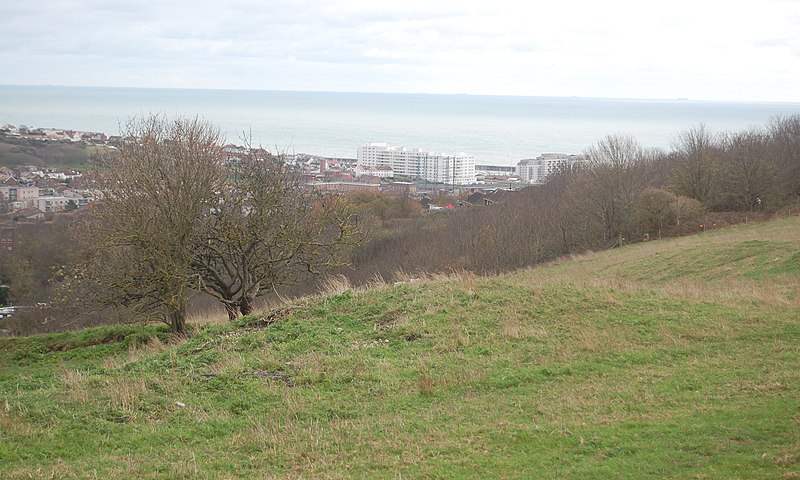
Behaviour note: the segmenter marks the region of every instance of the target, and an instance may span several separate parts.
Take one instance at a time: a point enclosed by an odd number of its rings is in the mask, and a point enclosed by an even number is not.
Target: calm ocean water
[[[385,142],[449,153],[466,152],[475,156],[477,163],[513,164],[518,160],[549,152],[578,153],[610,133],[632,134],[645,147],[668,148],[676,133],[702,123],[716,133],[764,126],[776,115],[800,114],[800,103],[732,103],[679,100],[640,100],[452,95],[296,92],[209,90],[0,86],[0,124],[77,129],[117,134],[120,123],[131,116],[156,112],[168,114],[200,115],[218,125],[231,143],[241,143],[242,133],[250,131],[255,142],[269,148],[292,152],[354,158],[358,145],[370,142]]]

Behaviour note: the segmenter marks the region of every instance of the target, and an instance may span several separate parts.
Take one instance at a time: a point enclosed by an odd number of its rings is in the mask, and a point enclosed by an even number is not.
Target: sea
[[[381,142],[434,152],[472,154],[478,164],[513,165],[521,159],[535,157],[543,153],[580,153],[610,134],[632,135],[645,148],[669,149],[680,132],[703,124],[715,134],[764,127],[775,117],[800,114],[800,103],[719,102],[684,99],[625,99],[415,94],[182,89],[114,88],[44,86],[0,86],[0,126],[7,124],[101,132],[115,136],[128,118],[157,113],[172,116],[200,116],[220,127],[228,143],[243,144],[244,138],[273,151],[355,159],[358,146],[373,142]]]

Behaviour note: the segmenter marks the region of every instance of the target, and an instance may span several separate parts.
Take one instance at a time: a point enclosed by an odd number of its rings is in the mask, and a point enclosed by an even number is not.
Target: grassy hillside
[[[134,326],[97,329],[77,333],[0,340],[0,478],[586,478],[800,478],[800,217],[581,256],[540,268],[492,278],[457,275],[308,299],[235,325],[203,325],[189,340],[171,341],[163,328]]]
[[[7,136],[0,134],[0,166],[15,167],[32,165],[42,167],[66,167],[83,169],[90,164],[91,155],[97,151],[102,150],[103,147],[88,146],[69,142],[51,142]]]

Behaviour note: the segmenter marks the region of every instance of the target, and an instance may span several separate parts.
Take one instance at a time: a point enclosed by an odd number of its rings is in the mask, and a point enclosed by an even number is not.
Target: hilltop
[[[416,279],[354,291],[344,286],[232,324],[210,323],[197,327],[189,339],[175,341],[163,327],[130,325],[24,338],[0,339],[0,474],[3,478],[78,477],[119,478],[573,478],[800,478],[800,216],[760,224],[735,226],[688,237],[644,243],[599,253],[591,253],[506,275],[483,277],[464,274]]]

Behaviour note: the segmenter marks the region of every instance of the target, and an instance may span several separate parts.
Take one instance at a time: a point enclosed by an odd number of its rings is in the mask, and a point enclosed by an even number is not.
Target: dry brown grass
[[[406,437],[386,437],[380,432],[393,431],[406,427],[406,419],[399,415],[377,418],[353,419],[335,419],[322,423],[313,419],[303,419],[290,415],[279,416],[268,422],[253,422],[251,427],[235,435],[232,444],[233,449],[255,450],[265,458],[285,457],[289,470],[274,477],[267,476],[261,478],[324,478],[337,479],[353,478],[352,470],[361,465],[377,463],[387,471],[398,471],[410,465],[417,465],[425,459],[420,447],[409,448]],[[370,449],[369,455],[353,455],[353,445],[368,446],[386,446],[398,454],[389,454],[381,448]]]
[[[501,336],[505,341],[530,338],[544,338],[548,336],[547,330],[540,324],[528,317],[516,307],[510,306],[507,314],[500,316],[497,321]]]
[[[582,287],[588,287],[611,292],[616,291],[631,293],[646,291],[655,292],[678,299],[701,302],[712,301],[733,305],[744,305],[755,302],[759,302],[776,307],[800,307],[800,278],[785,275],[781,276],[767,276],[758,280],[753,280],[733,276],[712,281],[695,278],[689,276],[665,281],[649,281],[645,279],[628,277],[627,273],[614,269],[617,265],[607,257],[598,257],[597,261],[581,264],[573,264],[569,267],[552,271],[544,270],[525,271],[509,275],[508,279],[514,283],[536,288],[546,285],[559,283]]]
[[[439,272],[425,277],[424,280],[434,282],[453,282],[457,285],[459,289],[465,290],[469,293],[473,293],[476,289],[481,278],[474,273],[462,269],[458,270],[454,269],[446,272]],[[490,277],[482,277],[486,279]]]
[[[599,328],[596,326],[584,325],[574,330],[573,334],[575,345],[579,346],[583,351],[593,353],[620,351],[628,347],[629,343],[617,334],[606,328]]]
[[[81,404],[87,403],[90,398],[91,392],[87,385],[88,374],[78,370],[66,369],[62,368],[61,379],[65,386],[65,392],[68,399],[73,402]]]
[[[197,458],[195,452],[191,450],[187,452],[181,452],[181,454],[172,465],[171,473],[172,478],[193,478],[197,477],[199,472]]]
[[[33,466],[16,470],[8,473],[8,477],[3,477],[9,480],[24,479],[44,479],[53,480],[67,478],[93,478],[91,477],[82,477],[72,470],[67,463],[58,458],[53,465],[45,467],[43,466]]]
[[[298,377],[310,382],[314,383],[323,381],[329,373],[330,369],[327,363],[329,356],[318,352],[309,352],[297,357],[293,362],[293,366],[296,370]]]
[[[111,378],[105,382],[105,392],[111,405],[127,413],[131,413],[136,409],[141,397],[145,395],[148,391],[146,381],[140,378],[127,377]]]
[[[427,361],[424,360],[419,362],[418,371],[417,390],[420,395],[425,395],[429,396],[433,394],[434,390],[434,381]]]
[[[375,273],[367,283],[365,287],[366,290],[374,290],[387,287],[389,285],[380,273]]]
[[[341,294],[347,291],[351,291],[353,288],[348,278],[341,274],[326,277],[321,283],[320,288],[320,295],[336,295]]]
[[[224,313],[219,312],[218,309],[208,309],[207,311],[197,312],[187,316],[187,324],[194,325],[216,325],[229,323],[228,316]]]
[[[247,361],[244,354],[240,352],[235,352],[224,350],[221,351],[225,353],[219,361],[209,366],[206,373],[227,374],[234,375],[243,372]]]
[[[776,307],[800,307],[800,298],[797,294],[800,290],[800,278],[779,277],[781,278],[768,277],[757,281],[753,281],[730,278],[712,283],[690,279],[685,279],[664,283],[659,287],[663,292],[676,298],[697,301],[705,301],[712,300],[734,305],[740,305],[755,302],[759,302]]]
[[[719,246],[734,246],[744,242],[761,241],[782,243],[787,242],[793,243],[800,248],[800,239],[797,238],[798,218],[788,218],[760,224],[756,226],[735,226],[719,231],[712,231],[702,234],[637,244],[621,249],[597,252],[588,252],[563,257],[543,265],[524,269],[507,277],[514,279],[521,280],[530,285],[550,283],[576,283],[595,282],[599,279],[609,282],[618,279],[632,281],[638,284],[651,283],[646,279],[638,278],[637,272],[625,270],[628,265],[643,265],[655,258],[659,258],[658,262],[664,262],[673,255],[679,258],[687,251],[707,247],[709,243]],[[788,279],[784,277],[781,281]]]
[[[137,362],[145,358],[159,354],[171,348],[173,353],[176,347],[186,342],[188,338],[182,337],[173,337],[168,344],[163,342],[157,336],[150,336],[148,340],[145,344],[141,345],[132,344],[125,355],[114,357],[107,357],[104,361],[105,368],[112,370],[120,369],[126,366]]]
[[[458,324],[457,320],[453,318],[450,323],[450,335],[441,338],[435,349],[438,353],[445,352],[455,352],[470,344],[470,334],[462,326]]]
[[[4,400],[3,408],[0,412],[0,431],[10,432],[14,430],[15,426],[15,420],[12,415],[11,407],[8,400]]]

